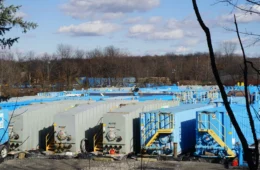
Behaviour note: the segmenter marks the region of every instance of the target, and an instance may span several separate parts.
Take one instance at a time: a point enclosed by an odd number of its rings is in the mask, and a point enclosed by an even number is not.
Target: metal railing
[[[222,136],[224,143],[226,143],[226,129],[224,125],[216,118],[213,120],[216,120],[218,123],[219,124],[221,125],[224,131],[224,133],[220,132],[220,131],[213,123],[208,120],[203,120],[205,121],[200,120],[198,121],[198,125],[199,129],[207,129],[216,130],[216,132]],[[198,119],[201,119],[201,115],[199,115],[200,118]],[[212,127],[215,129],[210,128]],[[205,128],[202,128],[203,127]]]
[[[158,119],[157,121],[154,119],[150,121],[150,122],[146,124],[143,130],[145,132],[142,135],[143,140],[144,138],[144,143],[146,143],[146,140],[152,137],[155,133],[156,135],[156,130],[167,129],[173,129],[174,127],[173,114],[167,113],[160,113],[159,116],[160,119],[160,114],[168,115],[168,117],[163,119],[163,120]],[[164,123],[166,119],[169,119],[169,124],[165,125],[164,126],[164,127],[161,127],[161,122],[163,121]],[[154,124],[154,128],[150,128],[152,124]],[[167,126],[169,125],[169,128],[164,128]],[[153,135],[153,131],[155,131],[155,132]]]
[[[103,135],[103,125],[101,122],[100,127],[101,128],[99,128],[97,133],[93,136],[93,140],[94,152],[95,150],[95,149],[98,143],[103,140],[102,138],[101,140],[101,136],[103,138],[102,133]]]

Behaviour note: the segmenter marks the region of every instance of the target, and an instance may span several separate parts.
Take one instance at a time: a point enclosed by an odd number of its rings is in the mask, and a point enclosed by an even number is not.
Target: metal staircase
[[[173,131],[173,129],[161,129],[157,130],[157,131],[149,141],[147,142],[146,147],[148,147],[157,139],[160,134],[171,134]]]
[[[198,131],[202,133],[207,133],[216,141],[218,145],[224,148],[229,156],[226,156],[231,158],[236,157],[236,154],[227,146],[226,141],[226,127],[215,117],[214,116],[214,120],[217,125],[215,125],[211,122],[214,122],[208,118],[208,120],[204,120],[204,121],[200,118],[198,122]],[[223,133],[221,132],[220,131],[217,127],[221,127],[223,129]],[[213,116],[210,114],[208,114],[208,116]]]
[[[173,115],[169,113],[159,113],[164,115],[166,115],[169,120],[168,124],[167,124],[163,126],[162,127],[161,122],[165,122],[165,118],[164,120],[160,120],[159,118],[160,116],[158,115],[157,121],[151,119],[143,130],[144,132],[142,136],[143,140],[144,138],[144,142],[143,146],[147,147],[146,148],[150,146],[157,140],[160,135],[171,134],[173,131],[173,126],[174,128],[173,121]]]
[[[235,157],[236,156],[232,150],[222,141],[224,140],[220,140],[222,139],[212,130],[210,128],[207,132],[213,137],[213,140],[214,138],[216,142],[222,147],[224,147],[228,154],[229,155],[231,156],[229,157]]]
[[[55,148],[56,150],[55,145],[54,132],[54,128],[55,124],[54,123],[52,130],[46,135],[45,139],[45,143],[46,151],[48,151],[55,152]]]

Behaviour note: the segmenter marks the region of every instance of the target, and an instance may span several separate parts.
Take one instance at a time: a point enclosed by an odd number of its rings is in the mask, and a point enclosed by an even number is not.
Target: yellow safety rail
[[[55,150],[54,145],[54,128],[56,125],[54,122],[53,127],[53,128],[51,132],[46,135],[45,139],[45,143],[46,151],[54,151]]]
[[[161,129],[157,130],[157,131],[149,141],[146,145],[146,147],[149,147],[157,138],[160,134],[171,134],[173,131],[173,129]]]
[[[231,155],[228,157],[234,157],[237,155],[225,144],[226,143],[222,141],[219,137],[213,130],[209,129],[208,132],[213,138],[213,140],[214,138],[216,142],[222,147],[225,147],[223,148],[227,151],[228,155]]]
[[[49,139],[48,136],[49,138],[49,133],[48,133],[45,138],[45,142],[46,150],[47,152],[49,150],[49,146],[48,141],[49,143]]]
[[[103,145],[102,147],[103,143],[103,125],[101,122],[100,127],[97,133],[95,134],[93,138],[94,152],[98,151],[102,151],[103,149]]]
[[[199,120],[198,122],[199,126],[198,131],[201,132],[205,132],[211,135],[214,140],[222,147],[226,150],[229,156],[227,157],[235,157],[236,155],[226,144],[226,129],[224,125],[216,118],[213,120],[215,120],[221,125],[224,130],[224,134],[220,132],[216,126],[209,121],[206,120],[204,121]],[[202,128],[203,123],[204,124],[208,124],[208,128]],[[220,134],[223,139],[223,140],[217,135]],[[217,131],[217,133],[214,132]]]
[[[147,147],[149,147],[157,138],[160,134],[171,134],[173,132],[174,124],[173,119],[173,115],[169,113],[161,113],[159,114],[159,118],[161,114],[167,115],[168,114],[169,118],[169,129],[161,128],[160,125],[160,119],[158,119],[157,123],[155,120],[151,120],[147,125],[146,123],[146,126],[150,126],[151,124],[155,124],[154,128],[150,129],[147,133],[148,134],[144,133],[142,136],[142,138],[143,138],[145,142],[146,140],[146,136],[150,136],[149,137],[152,135],[152,131],[156,130],[157,128],[157,131],[155,133],[147,143],[147,144],[144,145]],[[144,127],[144,132],[146,132],[145,128]]]
[[[207,123],[211,126],[209,127],[213,127],[215,130],[215,131],[219,132],[217,133],[219,134],[223,137],[223,141],[226,142],[226,130],[225,126],[220,123],[221,125],[224,129],[224,134],[221,133],[216,126],[215,126],[209,121],[199,121],[199,124]],[[207,132],[208,130],[209,129],[204,129],[200,128],[200,125],[198,131],[201,132]]]
[[[54,145],[53,139],[50,135],[49,133],[48,133],[45,138],[45,141],[46,151],[54,151],[55,150]]]

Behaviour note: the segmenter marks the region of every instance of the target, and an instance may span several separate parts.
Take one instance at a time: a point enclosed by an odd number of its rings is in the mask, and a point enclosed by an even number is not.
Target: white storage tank
[[[110,100],[108,101],[102,101],[94,103],[87,105],[82,105],[72,110],[69,110],[59,114],[55,115],[54,121],[55,123],[55,146],[55,152],[64,152],[66,151],[80,153],[81,149],[80,145],[82,144],[86,145],[83,147],[89,151],[93,151],[93,138],[102,120],[103,115],[108,112],[118,107],[122,104],[137,102],[136,100]]]
[[[170,101],[155,100],[151,101],[141,102],[135,104],[123,106],[123,107],[116,109],[104,115],[103,122],[103,153],[110,153],[113,149],[113,152],[118,153],[127,154],[133,152],[139,153],[140,149],[140,130],[139,115],[140,113],[158,109],[172,107],[180,105],[178,101]]]
[[[11,122],[9,126],[10,141],[10,145],[11,149],[20,150],[24,150],[45,149],[44,147],[45,141],[44,143],[45,135],[52,126],[54,122],[54,115],[60,112],[71,109],[75,107],[80,104],[91,103],[95,101],[87,101],[79,100],[81,101],[71,100],[66,100],[64,101],[57,101],[49,103],[35,104],[25,106],[9,113],[12,117]]]

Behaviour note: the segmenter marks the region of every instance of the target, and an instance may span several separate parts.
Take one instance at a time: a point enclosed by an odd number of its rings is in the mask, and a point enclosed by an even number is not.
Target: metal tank
[[[80,152],[84,152],[85,150],[89,151],[93,151],[93,137],[100,127],[100,123],[102,122],[102,118],[105,113],[117,108],[122,104],[126,104],[130,103],[137,102],[136,100],[110,100],[106,101],[102,101],[95,103],[80,106],[72,110],[69,110],[56,115],[54,119],[55,125],[55,131],[54,152],[64,152],[66,151],[79,153]]]
[[[10,148],[14,150],[21,150],[23,151],[28,150],[41,149],[45,149],[45,138],[48,131],[51,131],[54,121],[53,119],[55,114],[72,108],[78,106],[76,105],[87,103],[91,103],[95,101],[73,101],[67,100],[65,101],[58,101],[50,103],[35,104],[23,107],[9,113],[12,118],[9,126],[10,132],[9,130],[10,136]]]
[[[8,111],[6,110],[2,110],[1,108],[0,113],[0,158],[4,158],[8,156],[7,155],[9,148],[9,138],[8,134],[9,136],[8,129],[9,120]]]
[[[233,158],[238,157],[240,165],[243,165],[243,150],[239,138],[224,106],[223,106],[212,109],[209,109],[197,112],[196,123],[196,150],[195,155],[200,157],[215,158]],[[254,142],[252,133],[247,112],[245,105],[232,104],[231,108],[240,127],[249,145],[249,146],[253,146]],[[254,104],[250,106],[250,107],[253,118],[255,125],[257,138],[260,139],[260,133],[258,129],[260,128],[259,114],[258,112],[259,108],[258,104]]]
[[[171,107],[179,105],[179,102],[175,101],[165,101],[155,100],[151,101],[140,102],[132,105],[123,106],[108,113],[104,115],[103,122],[103,153],[110,153],[112,152],[126,154],[133,152],[139,153],[140,149],[140,132],[139,114],[142,112],[146,112],[157,109]]]
[[[185,104],[187,105],[182,105],[174,107],[163,109],[155,110],[147,112],[140,113],[140,135],[141,139],[140,144],[143,152],[150,154],[172,154],[175,146],[176,153],[179,154],[189,152],[195,147],[196,139],[195,141],[196,115],[196,111],[206,109],[213,108],[215,105],[197,104]]]

